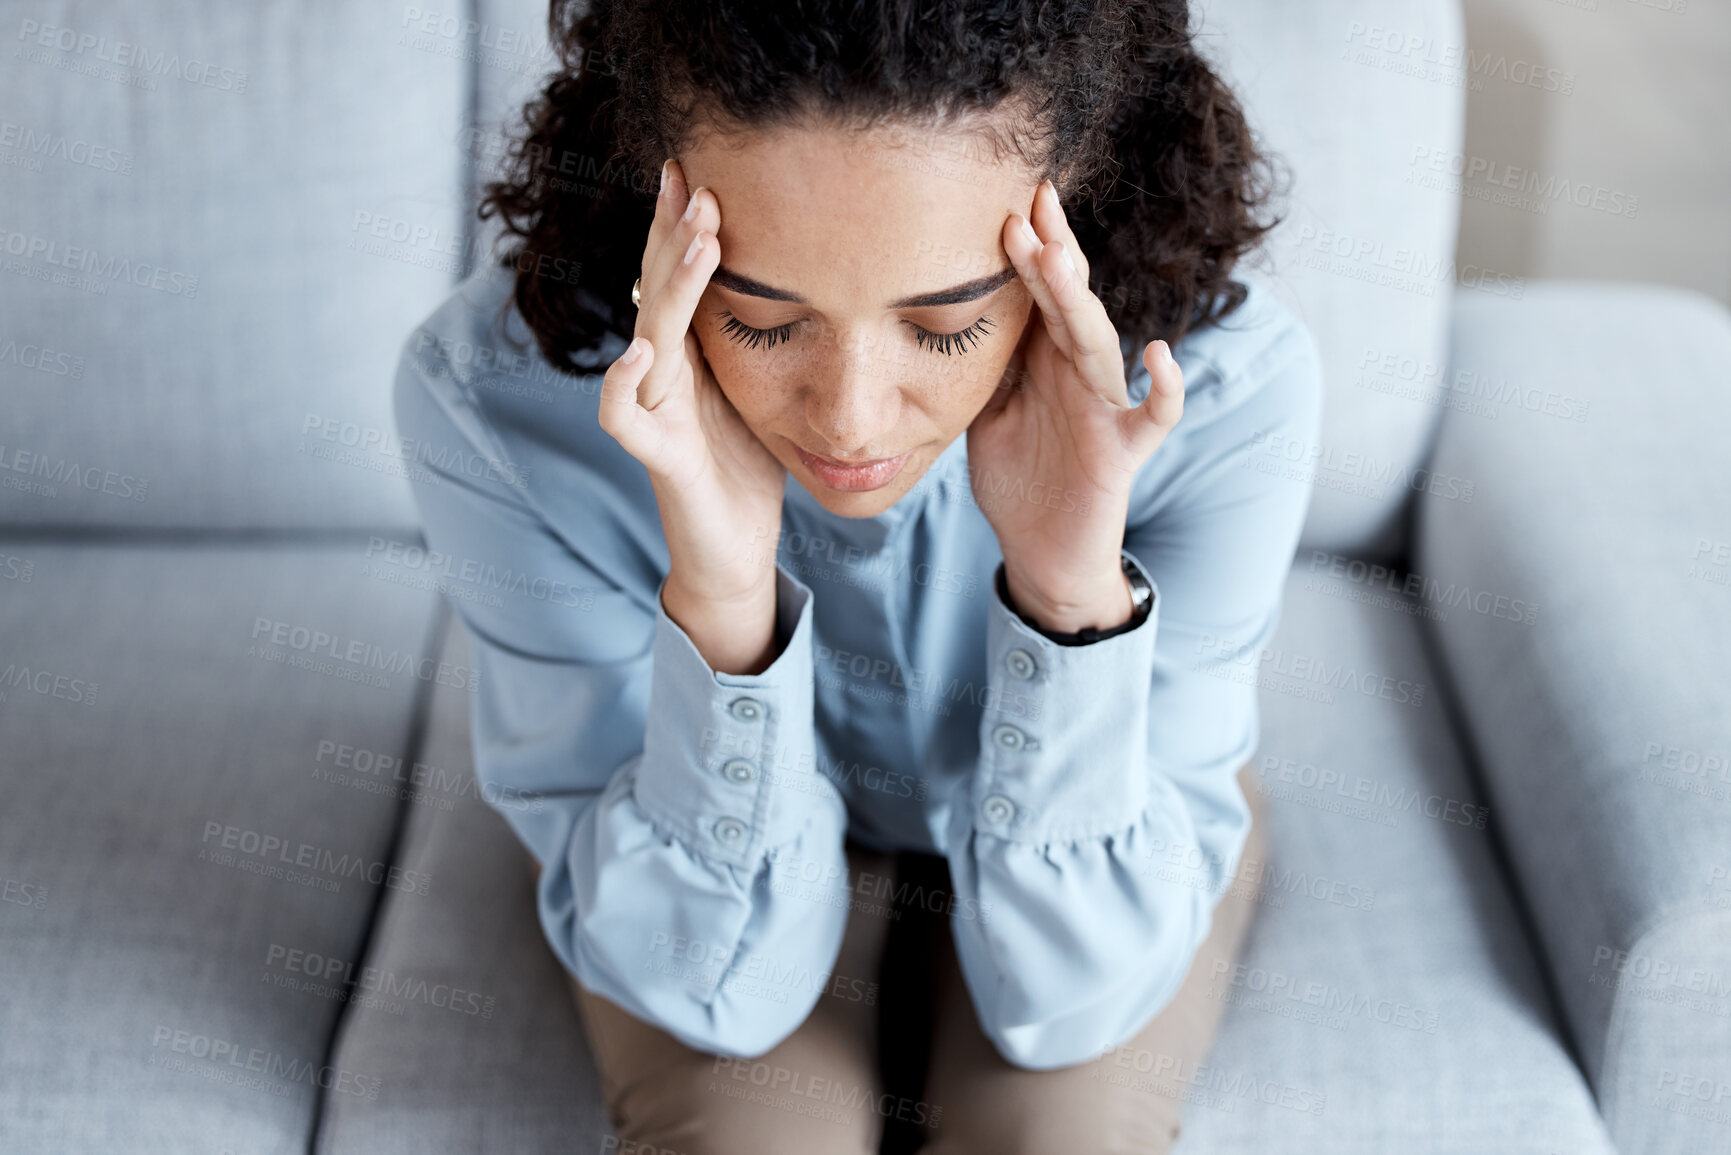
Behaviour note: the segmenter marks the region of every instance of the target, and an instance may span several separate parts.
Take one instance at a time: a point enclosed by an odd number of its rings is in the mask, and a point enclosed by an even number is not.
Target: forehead
[[[1007,214],[1029,211],[1038,177],[1032,169],[1012,152],[1000,158],[976,132],[890,125],[863,131],[832,127],[793,127],[701,139],[681,158],[690,187],[709,186],[720,204],[722,261],[729,270],[803,295],[818,308],[880,308],[894,299],[947,287],[1008,266],[999,237]]]

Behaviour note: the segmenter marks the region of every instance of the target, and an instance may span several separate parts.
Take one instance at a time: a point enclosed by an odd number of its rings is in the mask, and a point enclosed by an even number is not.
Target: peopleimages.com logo
[[[68,27],[45,25],[33,19],[22,19],[16,39],[31,48],[53,49],[83,61],[93,61],[140,73],[147,77],[172,77],[197,86],[244,94],[250,77],[248,71],[226,67],[168,50],[152,50],[146,46]]]
[[[0,226],[0,251],[7,255],[92,276],[110,282],[126,282],[136,286],[192,299],[198,295],[199,278],[195,275],[110,253],[106,254],[87,246],[78,246]]]

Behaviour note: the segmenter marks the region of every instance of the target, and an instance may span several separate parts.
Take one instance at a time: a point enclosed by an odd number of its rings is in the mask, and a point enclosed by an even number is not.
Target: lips
[[[795,444],[795,449],[806,469],[825,485],[833,489],[846,492],[859,492],[877,489],[889,483],[900,471],[911,455],[911,450],[898,456],[857,463],[845,463],[810,453]]]

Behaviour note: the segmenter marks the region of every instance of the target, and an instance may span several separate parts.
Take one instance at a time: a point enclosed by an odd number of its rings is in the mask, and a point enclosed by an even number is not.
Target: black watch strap
[[[1137,605],[1129,620],[1115,627],[1103,630],[1093,626],[1086,626],[1073,633],[1060,633],[1045,629],[1019,610],[1009,595],[1004,564],[1000,562],[994,578],[997,595],[1031,629],[1057,644],[1069,646],[1087,645],[1131,631],[1148,619],[1153,603],[1152,590],[1127,556],[1121,558],[1123,572],[1128,576],[1137,595]]]

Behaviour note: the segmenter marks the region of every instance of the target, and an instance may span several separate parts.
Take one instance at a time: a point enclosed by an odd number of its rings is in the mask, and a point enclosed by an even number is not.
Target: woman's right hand
[[[775,551],[762,546],[779,538],[786,469],[754,435],[713,378],[691,323],[698,302],[719,259],[720,210],[713,193],[701,187],[688,197],[681,166],[669,158],[643,258],[634,340],[604,374],[599,411],[600,425],[646,467],[657,501],[670,554],[670,572],[663,602],[717,671],[760,672],[773,636],[775,597]]]

